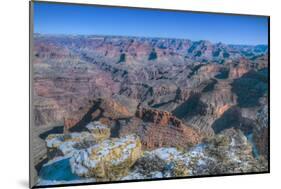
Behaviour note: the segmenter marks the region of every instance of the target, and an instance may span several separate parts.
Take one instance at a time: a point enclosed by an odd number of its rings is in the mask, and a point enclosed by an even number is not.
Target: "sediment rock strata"
[[[58,156],[64,156],[71,155],[75,152],[74,151],[84,147],[84,148],[93,144],[98,143],[98,142],[109,138],[110,134],[110,128],[105,125],[104,125],[99,122],[91,122],[85,127],[89,130],[87,131],[79,132],[75,132],[64,134],[51,134],[45,139],[46,143],[47,151],[48,158],[51,159]]]
[[[64,121],[64,128],[65,132],[67,132],[72,131],[70,132],[85,130],[86,125],[90,122],[95,120],[107,125],[113,127],[118,119],[124,119],[133,116],[134,113],[130,112],[130,110],[115,100],[111,99],[104,99],[100,98],[98,99],[92,100],[88,102],[88,104],[72,113],[73,116],[69,116],[69,118],[65,118]]]
[[[64,118],[71,118],[75,111],[87,105],[88,101],[97,98],[110,98],[117,94],[124,98],[132,99],[155,108],[171,112],[187,99],[192,92],[196,93],[202,91],[202,85],[211,79],[228,80],[239,78],[251,70],[259,70],[268,68],[267,46],[242,46],[228,45],[220,43],[214,44],[208,41],[193,41],[181,39],[169,39],[103,36],[48,36],[37,34],[34,40],[34,89],[36,102],[34,110],[37,126],[62,123]],[[199,118],[195,123],[207,123],[209,126],[211,121]],[[45,102],[53,106],[43,107],[42,103],[48,100],[53,102]],[[152,52],[156,53],[156,58],[148,60]],[[121,55],[127,58],[120,62]],[[207,92],[212,93],[212,89]]]
[[[202,138],[195,129],[187,125],[183,124],[181,120],[172,115],[171,113],[163,111],[141,107],[139,107],[136,113],[136,118],[131,119],[129,122],[120,129],[120,136],[123,136],[129,133],[136,133],[140,138],[144,147],[148,149],[153,149],[159,147],[166,146],[183,147],[192,146],[200,142]]]
[[[134,164],[136,160],[140,158],[142,153],[141,148],[141,142],[137,136],[130,135],[125,137],[117,139],[109,139],[102,142],[87,149],[76,152],[70,160],[72,172],[80,176],[87,177],[94,177],[98,179],[104,179],[108,181],[117,179],[125,175],[128,171],[130,167]]]
[[[139,179],[162,178],[191,176],[198,175],[210,175],[234,173],[248,172],[267,171],[267,162],[258,160],[253,157],[251,145],[245,136],[240,130],[228,129],[222,133],[187,150],[180,150],[176,148],[167,148],[163,147],[150,151],[145,151],[143,157],[140,158],[132,168],[128,175],[122,178],[122,180]]]
[[[33,109],[36,127],[64,125],[64,133],[48,135],[46,145],[49,162],[43,166],[40,177],[40,183],[44,183],[44,177],[50,168],[53,172],[57,166],[69,173],[63,177],[57,175],[48,179],[58,183],[62,180],[75,179],[102,181],[206,175],[266,171],[268,154],[268,112],[262,107],[268,107],[268,47],[264,45],[251,46],[243,45],[230,45],[205,41],[192,41],[183,39],[101,36],[61,36],[36,34],[34,38],[33,75]]]

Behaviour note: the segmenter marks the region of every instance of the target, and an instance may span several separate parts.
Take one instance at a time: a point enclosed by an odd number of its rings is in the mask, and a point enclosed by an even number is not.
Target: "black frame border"
[[[268,15],[243,14],[237,13],[212,12],[205,11],[183,10],[175,9],[153,8],[115,5],[110,5],[96,4],[84,3],[64,2],[48,1],[34,0],[30,0],[29,3],[29,188],[46,188],[63,187],[76,186],[95,185],[106,184],[129,183],[149,181],[177,180],[184,179],[200,178],[221,177],[230,176],[253,175],[266,174],[270,173],[271,168],[270,167],[270,87],[271,89],[270,80],[270,16]],[[207,14],[227,15],[238,16],[264,17],[266,17],[268,21],[268,171],[258,172],[236,173],[227,174],[207,175],[203,175],[180,177],[159,178],[147,179],[137,179],[116,181],[100,182],[75,183],[67,184],[44,185],[40,186],[32,185],[31,180],[31,165],[33,165],[31,161],[32,151],[31,153],[32,135],[32,125],[33,121],[32,112],[32,93],[33,95],[32,86],[32,57],[33,35],[33,3],[47,3],[52,4],[71,5],[88,6],[92,6],[110,8],[138,9],[147,10],[154,10],[170,12],[196,13]]]

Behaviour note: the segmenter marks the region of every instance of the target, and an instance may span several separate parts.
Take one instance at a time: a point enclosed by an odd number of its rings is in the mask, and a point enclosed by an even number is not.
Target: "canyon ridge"
[[[33,135],[34,145],[32,149],[35,175],[34,179],[37,185],[58,184],[81,182],[97,182],[210,175],[244,173],[268,171],[268,84],[269,80],[268,45],[234,45],[219,43],[212,43],[206,40],[196,41],[185,39],[152,38],[117,36],[79,35],[52,35],[34,34],[32,81],[34,129]],[[68,173],[63,175],[59,172],[64,171]]]

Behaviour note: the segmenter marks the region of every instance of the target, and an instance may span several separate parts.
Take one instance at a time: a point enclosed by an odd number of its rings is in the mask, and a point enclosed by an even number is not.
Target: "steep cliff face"
[[[47,154],[48,156],[48,162],[42,166],[39,175],[39,185],[52,182],[52,184],[69,181],[75,181],[75,179],[79,179],[85,181],[90,178],[91,181],[105,181],[118,180],[127,175],[129,170],[142,155],[141,144],[139,138],[135,135],[130,135],[120,138],[108,138],[109,127],[98,122],[92,122],[87,125],[88,131],[76,133],[64,134],[51,134],[46,139],[46,146],[48,150]],[[62,170],[65,173],[61,173]]]
[[[77,153],[70,166],[70,159],[62,160],[62,167],[73,172],[69,176],[73,179],[83,179],[86,183],[85,176],[95,180],[124,180],[132,178],[136,179],[209,174],[218,174],[267,170],[266,160],[268,156],[268,112],[262,108],[268,106],[268,57],[267,46],[252,46],[228,45],[220,43],[215,44],[208,41],[193,41],[182,39],[171,39],[105,36],[51,36],[39,35],[34,38],[33,66],[34,70],[33,87],[33,108],[36,126],[63,125],[65,131],[57,135],[50,135],[47,140],[49,158],[53,158],[77,151],[77,147],[83,148],[83,152]],[[131,148],[127,154],[140,154],[139,145],[145,152],[144,156],[125,157],[119,150],[132,145],[120,140],[133,134],[136,138],[138,149]],[[98,153],[104,153],[98,147],[92,149],[95,144],[108,148],[111,155],[105,157],[106,161],[99,161],[91,155]],[[115,170],[109,161],[124,157],[125,163],[119,163]],[[115,149],[110,147],[110,143],[123,144]],[[107,170],[112,171],[117,177],[109,174]],[[107,127],[95,127],[100,124]],[[97,160],[98,166],[92,166]],[[86,151],[90,146],[92,151]]]
[[[114,101],[107,99],[99,99],[92,102],[90,107],[79,110],[81,116],[77,113],[75,114],[77,118],[73,121],[72,119],[65,119],[64,133],[84,131],[87,129],[87,123],[94,120],[101,122],[101,123],[109,125],[111,129],[111,137],[125,136],[133,133],[137,134],[140,138],[144,148],[152,149],[157,147],[168,146],[183,147],[192,146],[200,142],[202,138],[197,130],[190,126],[185,124],[179,119],[168,112],[155,109],[140,107],[137,108],[135,114],[130,113],[124,106]]]
[[[34,65],[35,75],[34,81],[35,97],[39,101],[35,105],[35,113],[37,117],[37,125],[44,125],[63,121],[64,117],[72,116],[73,112],[87,105],[88,101],[96,98],[105,97],[111,98],[115,95],[119,95],[125,98],[166,111],[181,112],[188,100],[197,101],[193,94],[199,94],[197,111],[200,115],[191,118],[189,113],[179,116],[182,118],[186,117],[187,123],[197,125],[200,129],[205,130],[207,135],[213,135],[209,127],[213,121],[228,108],[236,104],[237,97],[240,102],[240,94],[235,95],[235,89],[229,90],[235,87],[236,80],[232,85],[232,80],[240,78],[251,70],[260,70],[267,67],[266,48],[256,51],[254,47],[243,47],[220,44],[213,44],[207,41],[193,42],[189,40],[173,39],[161,39],[95,36],[85,37],[50,36],[46,37],[38,36],[35,40]],[[43,108],[39,105],[46,99],[54,100],[54,107]],[[151,52],[155,53],[154,58],[149,60]]]
[[[141,107],[137,109],[136,115],[137,119],[134,120],[125,127],[121,127],[121,136],[128,132],[136,132],[140,137],[144,146],[149,149],[153,149],[157,147],[169,146],[175,147],[184,148],[188,146],[193,146],[201,141],[202,138],[197,130],[188,125],[186,125],[179,119],[174,116],[168,112],[151,109]]]
[[[94,100],[89,101],[86,105],[77,110],[73,112],[67,117],[65,117],[64,122],[64,130],[66,134],[68,132],[81,131],[85,130],[87,124],[92,121],[99,121],[104,124],[108,125],[112,128],[116,128],[120,121],[121,120],[125,120],[133,116],[137,104],[133,105],[134,101],[128,101],[132,103],[128,108],[121,104],[123,99],[119,99],[99,98]],[[115,134],[113,129],[111,134]]]
[[[34,67],[35,73],[34,82],[35,104],[34,102],[35,122],[37,126],[51,124],[64,123],[66,133],[70,128],[80,130],[91,120],[98,120],[112,127],[112,136],[118,136],[122,126],[130,122],[145,122],[152,124],[156,121],[147,119],[161,119],[156,125],[168,125],[169,120],[164,120],[171,115],[163,114],[161,118],[156,118],[151,111],[152,118],[145,117],[140,121],[136,119],[131,121],[127,118],[134,117],[137,104],[166,112],[170,112],[182,121],[199,132],[202,137],[211,137],[217,132],[214,128],[223,127],[219,130],[229,128],[222,119],[229,118],[227,111],[236,106],[238,113],[232,114],[246,125],[256,119],[257,107],[261,105],[259,101],[266,96],[267,75],[266,70],[267,66],[266,49],[252,50],[257,47],[231,46],[223,44],[213,44],[207,41],[194,42],[187,40],[136,38],[95,36],[79,38],[71,38],[59,36],[39,37],[35,38]],[[99,102],[98,98],[107,99],[113,99]],[[131,131],[134,126],[130,126],[126,129]],[[153,58],[149,58],[152,52],[155,54]],[[222,122],[224,126],[216,126]],[[158,127],[148,127],[153,130]],[[246,121],[247,116],[251,120]],[[177,120],[172,125],[177,124]]]
[[[88,104],[88,101],[94,98],[97,98],[101,96],[106,97],[110,97],[118,87],[118,84],[114,83],[108,74],[98,73],[98,71],[93,72],[87,71],[83,71],[76,73],[72,71],[75,67],[73,68],[72,66],[66,65],[66,67],[61,71],[55,67],[46,69],[45,73],[36,72],[34,76],[34,99],[35,97],[34,105],[35,117],[37,118],[37,122],[36,126],[46,125],[58,122],[62,122],[64,117],[79,109]],[[35,70],[43,71],[45,68],[42,69],[35,66]],[[58,73],[47,74],[49,71],[56,72]],[[45,103],[49,106],[44,106]]]

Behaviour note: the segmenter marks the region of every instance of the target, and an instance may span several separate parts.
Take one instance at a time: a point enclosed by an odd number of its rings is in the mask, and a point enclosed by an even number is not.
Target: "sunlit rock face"
[[[97,36],[55,36],[35,35],[34,40],[34,87],[34,113],[36,129],[43,129],[44,133],[39,133],[40,140],[46,141],[41,151],[44,155],[38,164],[38,184],[55,184],[161,178],[240,173],[267,171],[268,145],[268,57],[267,46],[241,46],[190,40],[131,37]],[[60,126],[60,129],[44,130],[52,126]]]
[[[46,144],[48,152],[47,154],[49,158],[50,159],[51,159],[57,156],[61,156],[72,155],[74,151],[75,151],[79,144],[94,143],[95,141],[94,137],[90,133],[86,132],[82,132],[82,133],[61,134],[52,134],[48,136],[46,140]]]
[[[102,124],[104,124],[112,128],[117,124],[120,119],[125,119],[133,116],[137,105],[134,101],[120,97],[116,97],[116,99],[106,98],[98,98],[93,100],[89,100],[84,106],[70,113],[68,117],[65,117],[64,122],[64,129],[65,133],[72,132],[79,132],[87,129],[87,125],[92,121],[98,121]],[[130,105],[124,105],[128,103]]]
[[[267,161],[260,161],[254,158],[253,153],[252,144],[248,141],[246,137],[241,130],[237,129],[227,129],[215,137],[206,141],[205,145],[204,156],[206,159],[205,166],[195,166],[194,174],[220,174],[237,173],[254,172],[263,171],[267,171]]]
[[[90,122],[86,127],[90,132],[96,140],[104,140],[109,138],[110,136],[110,129],[109,127],[105,125],[100,123],[101,122],[94,121],[96,122]]]
[[[47,154],[49,158],[50,159],[51,159],[57,156],[71,156],[77,150],[84,148],[86,148],[102,140],[109,138],[110,134],[110,128],[109,128],[105,125],[104,125],[99,122],[91,122],[85,127],[90,131],[76,132],[65,134],[50,134],[46,139],[46,145],[48,153]]]
[[[171,112],[186,102],[192,93],[207,93],[214,98],[206,100],[203,94],[199,104],[206,104],[207,117],[201,116],[202,112],[198,115],[193,114],[189,122],[190,114],[180,115],[190,123],[198,124],[201,129],[205,124],[209,125],[203,129],[207,135],[213,135],[209,127],[216,117],[212,117],[212,109],[216,107],[220,98],[223,102],[221,106],[236,104],[235,97],[230,96],[234,93],[223,89],[231,87],[232,79],[239,79],[250,71],[259,71],[268,67],[267,46],[248,46],[230,45],[219,43],[212,43],[208,41],[193,41],[182,39],[171,39],[104,36],[53,36],[35,35],[34,40],[34,95],[35,101],[34,106],[36,125],[41,126],[62,123],[64,118],[74,118],[74,112],[87,106],[89,101],[98,98],[109,98],[120,95],[128,107],[130,103],[126,99],[135,100],[139,103]],[[220,90],[224,92],[224,98],[215,93]],[[212,84],[208,84],[210,80],[218,80]],[[204,89],[206,85],[210,86]]]
[[[139,159],[142,153],[141,150],[141,142],[137,136],[130,135],[125,137],[117,139],[109,139],[102,142],[87,149],[76,152],[70,160],[72,172],[80,176],[87,177],[93,177],[108,180],[116,179],[126,174],[131,166],[134,164],[137,159]]]
[[[91,122],[86,126],[89,131],[77,132],[65,134],[50,134],[46,139],[46,146],[48,150],[47,154],[49,161],[42,168],[40,174],[41,184],[51,179],[58,180],[58,182],[53,182],[58,184],[60,180],[73,180],[77,179],[88,180],[84,178],[93,178],[99,180],[116,180],[127,174],[131,166],[142,156],[141,143],[139,137],[135,135],[130,135],[120,138],[110,138],[109,140],[110,131],[109,127],[98,122]],[[54,170],[56,168],[64,168],[66,172],[65,175],[61,175]]]
[[[123,135],[132,131],[139,135],[144,146],[148,149],[152,149],[162,147],[175,147],[184,148],[187,146],[193,146],[201,141],[201,137],[198,131],[189,125],[184,124],[181,120],[171,114],[170,112],[147,108],[139,107],[136,112],[136,119],[128,124],[128,126],[121,129],[121,134]]]
[[[261,170],[266,172],[267,168],[267,164],[262,161],[255,159],[253,156],[251,144],[247,140],[245,136],[240,130],[228,129],[222,133],[190,149],[180,150],[176,148],[159,148],[152,151],[145,151],[143,156],[139,159],[126,177],[122,180],[155,178],[156,173],[158,178],[180,177],[202,175],[231,174],[232,173],[257,172]]]
[[[203,141],[195,146],[183,148],[167,147],[156,148],[153,150],[142,150],[141,139],[136,135],[129,135],[118,138],[98,139],[90,132],[83,132],[79,133],[50,135],[47,137],[46,144],[49,149],[48,153],[53,154],[55,149],[60,152],[56,156],[50,157],[49,162],[43,165],[40,175],[39,184],[50,183],[59,183],[63,180],[68,183],[74,183],[78,180],[85,181],[109,181],[139,179],[182,177],[200,175],[210,175],[251,172],[266,171],[267,167],[266,161],[259,159],[255,159],[253,155],[252,144],[251,145],[241,130],[237,129],[227,129],[219,134]],[[88,124],[89,129],[104,129],[105,125],[96,122]],[[55,171],[57,168],[65,170],[64,174]]]

